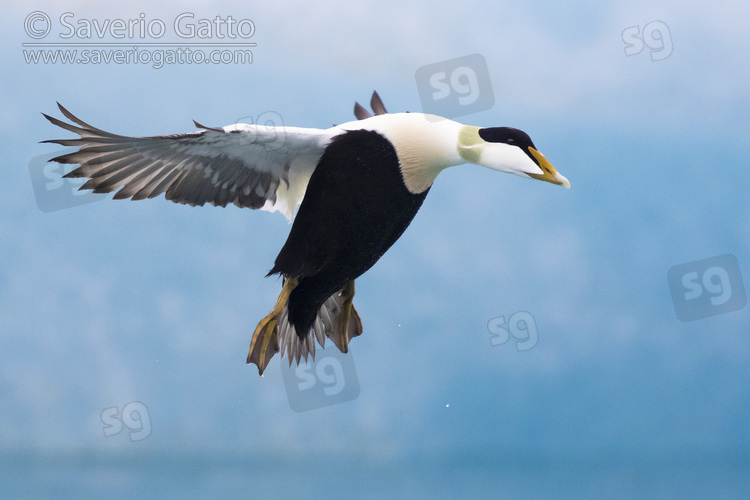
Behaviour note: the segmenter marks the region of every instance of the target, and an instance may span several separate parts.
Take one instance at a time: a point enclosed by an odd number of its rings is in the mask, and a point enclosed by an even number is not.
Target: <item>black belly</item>
[[[418,211],[429,190],[416,195],[409,192],[404,185],[396,151],[389,141],[375,131],[348,131],[333,139],[321,158],[311,178],[287,240],[268,275],[277,274],[299,277],[299,284],[290,295],[288,303],[289,319],[301,337],[306,335],[324,301],[373,266],[402,234]]]

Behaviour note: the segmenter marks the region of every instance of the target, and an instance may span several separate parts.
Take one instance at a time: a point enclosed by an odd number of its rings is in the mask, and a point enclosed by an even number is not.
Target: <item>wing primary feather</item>
[[[42,113],[45,118],[53,124],[71,132],[75,133],[83,138],[86,134],[86,130],[67,123],[43,113]],[[48,142],[56,142],[55,140],[47,141]]]
[[[153,198],[159,195],[167,190],[181,172],[179,166],[176,166],[165,172],[162,177],[151,182],[157,182],[144,198]],[[141,191],[131,198],[134,200],[143,198],[138,197]]]
[[[113,197],[113,199],[126,199],[131,197],[145,186],[156,176],[161,172],[162,167],[160,163],[157,163],[158,166],[153,166],[143,170],[126,184],[123,188],[117,191]]]
[[[116,138],[122,138],[124,137],[119,135],[110,133],[92,126],[78,118],[65,108],[58,102],[57,104],[59,108],[63,115],[75,123],[81,126],[86,131],[95,133],[100,136]]]
[[[106,192],[110,192],[120,187],[128,182],[132,178],[138,175],[142,169],[146,169],[155,161],[145,158],[128,164],[129,159],[122,160],[118,168],[106,176],[94,177],[90,179],[87,183],[92,181],[96,184],[96,189],[106,189]]]

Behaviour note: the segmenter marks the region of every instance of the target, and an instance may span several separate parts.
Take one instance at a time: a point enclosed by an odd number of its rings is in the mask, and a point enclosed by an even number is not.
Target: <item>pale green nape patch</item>
[[[481,148],[477,147],[486,142],[478,134],[480,127],[472,126],[462,126],[459,131],[457,147],[459,155],[469,163],[478,164],[481,156]]]

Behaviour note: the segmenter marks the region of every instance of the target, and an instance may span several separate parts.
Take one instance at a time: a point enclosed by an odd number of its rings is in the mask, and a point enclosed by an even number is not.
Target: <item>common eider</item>
[[[289,236],[267,276],[280,274],[284,283],[275,306],[254,331],[246,363],[256,363],[261,375],[276,352],[286,350],[289,362],[315,355],[315,339],[323,347],[327,336],[345,354],[350,340],[362,333],[362,322],[352,303],[355,279],[370,269],[404,232],[419,209],[438,174],[447,167],[469,162],[495,170],[569,187],[569,181],[555,170],[525,132],[514,128],[466,126],[449,119],[418,113],[388,113],[376,92],[370,101],[374,116],[356,102],[356,120],[326,129],[279,127],[239,123],[217,128],[196,124],[197,132],[151,137],[130,137],[112,134],[86,124],[57,103],[60,110],[74,125],[44,114],[51,123],[77,134],[80,138],[42,141],[80,148],[49,161],[80,165],[64,177],[89,179],[79,188],[97,193],[116,192],[113,198],[139,200],[165,194],[165,199],[182,204],[226,206],[229,202],[241,207],[281,212],[293,222]]]

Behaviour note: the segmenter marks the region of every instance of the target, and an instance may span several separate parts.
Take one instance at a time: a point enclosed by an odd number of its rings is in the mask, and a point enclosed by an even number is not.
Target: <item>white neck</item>
[[[361,129],[377,131],[385,136],[393,145],[397,153],[404,182],[408,190],[414,194],[422,193],[431,186],[439,173],[446,168],[467,162],[459,153],[458,146],[459,133],[463,125],[459,123],[432,115],[426,115],[419,113],[395,113],[375,116],[364,120],[342,124],[338,127],[347,130]]]

